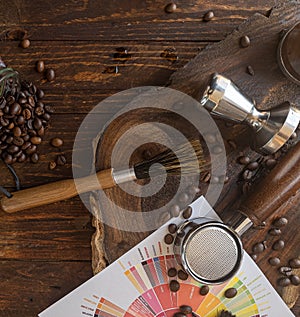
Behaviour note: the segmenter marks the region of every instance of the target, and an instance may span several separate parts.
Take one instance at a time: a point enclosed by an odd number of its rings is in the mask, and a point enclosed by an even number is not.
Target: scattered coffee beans
[[[54,170],[55,169],[57,165],[56,162],[52,161],[49,163],[49,168],[50,170]]]
[[[238,159],[238,163],[243,164],[241,165],[246,165],[250,162],[250,158],[246,156],[240,156]]]
[[[253,69],[252,66],[248,65],[247,68],[247,73],[252,76],[256,75],[255,74]]]
[[[180,285],[178,281],[174,280],[171,280],[169,284],[169,287],[172,292],[176,292],[180,289]]]
[[[232,298],[236,296],[237,294],[237,290],[234,288],[228,288],[225,292],[224,294],[226,298]]]
[[[180,213],[180,207],[177,205],[172,205],[170,209],[170,213],[172,217],[178,217]]]
[[[182,217],[185,219],[189,219],[191,217],[192,213],[192,209],[189,205],[182,213]]]
[[[270,169],[272,169],[277,163],[278,162],[274,159],[270,159],[272,158],[268,159],[267,160],[265,163],[266,167]]]
[[[281,217],[279,218],[278,218],[273,221],[273,225],[277,228],[279,228],[283,227],[287,225],[288,221],[286,218],[282,217]]]
[[[63,155],[58,155],[56,161],[57,165],[62,166],[64,166],[65,165],[67,161],[66,162],[66,157]]]
[[[208,294],[209,292],[209,286],[205,285],[201,286],[201,287],[199,291],[200,295],[204,296]]]
[[[282,274],[288,276],[290,276],[292,273],[292,269],[293,268],[284,266],[282,267],[281,267],[277,270]]]
[[[48,68],[47,70],[46,68],[46,79],[50,82],[54,80],[55,78],[55,72],[52,68]]]
[[[259,242],[261,243],[257,243],[252,247],[252,251],[255,253],[259,253],[263,252],[265,248],[263,243]]]
[[[278,285],[281,285],[279,286],[285,287],[291,284],[291,280],[287,277],[281,277],[283,278],[278,279]]]
[[[165,8],[165,12],[168,13],[172,13],[176,11],[177,7],[178,6],[174,3],[170,3],[166,5]]]
[[[169,233],[172,234],[176,233],[177,229],[178,228],[176,224],[172,223],[173,224],[169,224],[168,229]]]
[[[170,268],[167,273],[169,277],[175,277],[177,274],[177,270],[174,268]]]
[[[249,37],[246,35],[245,35],[241,37],[240,40],[240,46],[244,48],[248,47],[249,45],[250,47],[250,42],[251,42]]]
[[[275,241],[272,247],[274,251],[275,250],[282,250],[285,246],[285,244],[283,240],[279,239],[280,240]]]
[[[40,60],[36,62],[36,70],[38,73],[42,73],[45,69],[45,65],[43,61],[41,60]]]
[[[54,138],[50,140],[52,141],[50,142],[53,147],[57,147],[57,148],[62,146],[64,142],[63,141],[63,140],[57,137]]]
[[[268,233],[273,236],[277,236],[281,235],[281,230],[276,228],[273,228],[269,230]]]
[[[291,268],[300,268],[300,260],[299,258],[295,258],[290,260],[289,259],[289,264]]]
[[[257,161],[252,161],[254,162],[250,162],[247,166],[247,169],[251,171],[253,171],[257,169],[259,165]]]
[[[164,242],[169,245],[173,243],[174,239],[173,235],[169,234],[166,234],[164,238]]]
[[[271,259],[270,257],[268,261],[270,265],[274,266],[278,266],[280,263],[280,259],[277,257],[272,257]]]
[[[203,21],[207,22],[211,21],[214,17],[214,13],[213,11],[209,11],[205,13],[203,17]]]
[[[182,313],[187,314],[191,314],[192,312],[192,307],[187,305],[181,305],[179,308]]]
[[[179,279],[183,280],[187,280],[188,279],[188,275],[185,271],[181,270],[180,271],[179,269],[178,274]]]
[[[20,46],[25,49],[29,47],[30,45],[30,40],[28,39],[24,39],[20,42]]]
[[[291,275],[290,278],[291,283],[296,286],[298,286],[300,284],[300,280],[299,276],[295,275]]]

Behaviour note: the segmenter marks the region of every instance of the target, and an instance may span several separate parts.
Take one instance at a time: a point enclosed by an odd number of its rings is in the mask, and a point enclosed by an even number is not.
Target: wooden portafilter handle
[[[112,169],[101,171],[95,175],[92,175],[74,180],[75,179],[64,180],[51,183],[27,189],[15,192],[11,198],[3,197],[0,204],[3,210],[8,213],[11,213],[48,204],[71,198],[79,194],[94,190],[110,188],[114,186],[115,182],[112,175]]]
[[[264,226],[265,221],[278,209],[291,198],[295,195],[300,188],[300,143],[299,141],[271,171],[255,188],[253,192],[243,201],[238,209],[238,211],[249,218],[252,222],[254,226]]]

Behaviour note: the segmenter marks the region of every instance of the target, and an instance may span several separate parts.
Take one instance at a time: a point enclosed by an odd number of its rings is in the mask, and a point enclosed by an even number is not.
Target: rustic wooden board
[[[288,4],[280,4],[272,10],[269,18],[257,13],[243,24],[223,41],[205,48],[190,62],[171,76],[169,86],[184,92],[199,99],[205,88],[212,73],[216,71],[230,77],[246,92],[256,100],[259,108],[264,109],[275,106],[287,99],[299,106],[300,97],[299,88],[283,76],[276,61],[276,51],[282,29],[292,26],[300,17],[300,7],[299,2],[291,1]],[[249,133],[245,128],[237,125],[233,127],[229,126],[218,120],[219,127],[225,140],[235,140],[238,148],[234,149],[227,146],[228,156],[228,172],[231,180],[226,184],[216,207],[220,215],[226,220],[241,197],[241,186],[238,182],[241,168],[236,162],[236,158],[242,153],[246,153],[254,159],[259,156],[249,149],[248,143]],[[299,214],[294,211],[300,206],[299,199],[290,202],[276,214],[286,214],[291,222],[284,234],[284,238],[288,243],[288,247],[280,253],[282,261],[287,264],[288,259],[298,256],[299,252],[299,240],[300,236],[297,229],[293,224],[299,220]],[[105,235],[104,240],[105,256],[109,263],[125,252],[123,246],[125,242],[127,250],[141,238],[134,233],[132,235],[104,226]],[[272,241],[267,234],[267,230],[256,231],[252,229],[243,238],[247,252],[251,252],[251,248],[254,243],[268,239],[269,249],[257,260],[260,266],[275,287],[280,291],[276,284],[279,275],[275,269],[270,270],[267,259],[275,254],[270,248]],[[249,35],[252,44],[247,48],[240,48],[239,41],[242,35]],[[112,199],[116,194],[119,202],[124,194],[115,190],[109,195]],[[112,148],[113,144],[103,143],[101,147],[103,153]],[[155,206],[156,201],[150,206],[141,200],[142,209],[144,211]],[[245,71],[248,64],[253,67],[255,75],[251,76]],[[107,211],[112,207],[107,205],[103,206],[100,201],[99,206]],[[202,193],[205,193],[206,187],[203,183]],[[139,204],[137,209],[141,211],[141,206]],[[164,197],[160,197],[160,204]]]
[[[174,14],[166,14],[163,9],[168,2],[162,0],[150,1],[101,1],[92,0],[72,1],[63,2],[55,1],[50,3],[21,1],[8,6],[4,1],[0,5],[0,15],[2,38],[13,38],[26,30],[32,40],[87,40],[96,41],[111,40],[118,41],[126,39],[136,41],[150,40],[155,41],[164,41],[169,39],[181,41],[188,41],[219,40],[223,38],[244,20],[256,12],[267,14],[269,9],[277,2],[273,0],[261,1],[254,0],[234,2],[229,0],[206,2],[198,0],[186,0],[178,2],[178,8]],[[209,10],[214,10],[216,17],[213,25],[202,22],[203,15]]]

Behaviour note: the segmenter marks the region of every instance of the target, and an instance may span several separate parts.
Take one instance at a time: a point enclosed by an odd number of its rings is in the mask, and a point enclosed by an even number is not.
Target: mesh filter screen
[[[221,279],[228,274],[234,269],[239,258],[239,250],[235,240],[227,231],[222,228],[214,227],[210,227],[206,228],[203,228],[194,233],[187,242],[185,255],[186,263],[189,268],[194,274],[200,278],[208,280],[216,280]]]

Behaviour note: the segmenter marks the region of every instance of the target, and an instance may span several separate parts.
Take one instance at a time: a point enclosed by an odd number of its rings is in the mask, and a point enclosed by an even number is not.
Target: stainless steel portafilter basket
[[[300,118],[300,111],[295,107],[291,106],[288,101],[272,109],[264,111],[259,111],[255,106],[255,102],[245,94],[230,80],[219,74],[214,74],[211,81],[204,94],[201,100],[202,105],[215,116],[231,121],[248,125],[252,130],[251,148],[256,151],[262,154],[270,154],[274,153],[284,145],[298,127]]]
[[[197,218],[186,221],[179,227],[174,242],[174,252],[178,262],[188,274],[198,281],[205,284],[220,284],[233,277],[238,270],[241,264],[243,256],[243,250],[240,236],[253,225],[258,229],[265,226],[267,221],[272,221],[272,216],[276,210],[297,193],[300,189],[300,143],[297,143],[288,153],[260,183],[255,186],[255,190],[243,200],[238,209],[234,211],[231,218],[226,224],[207,218]]]

